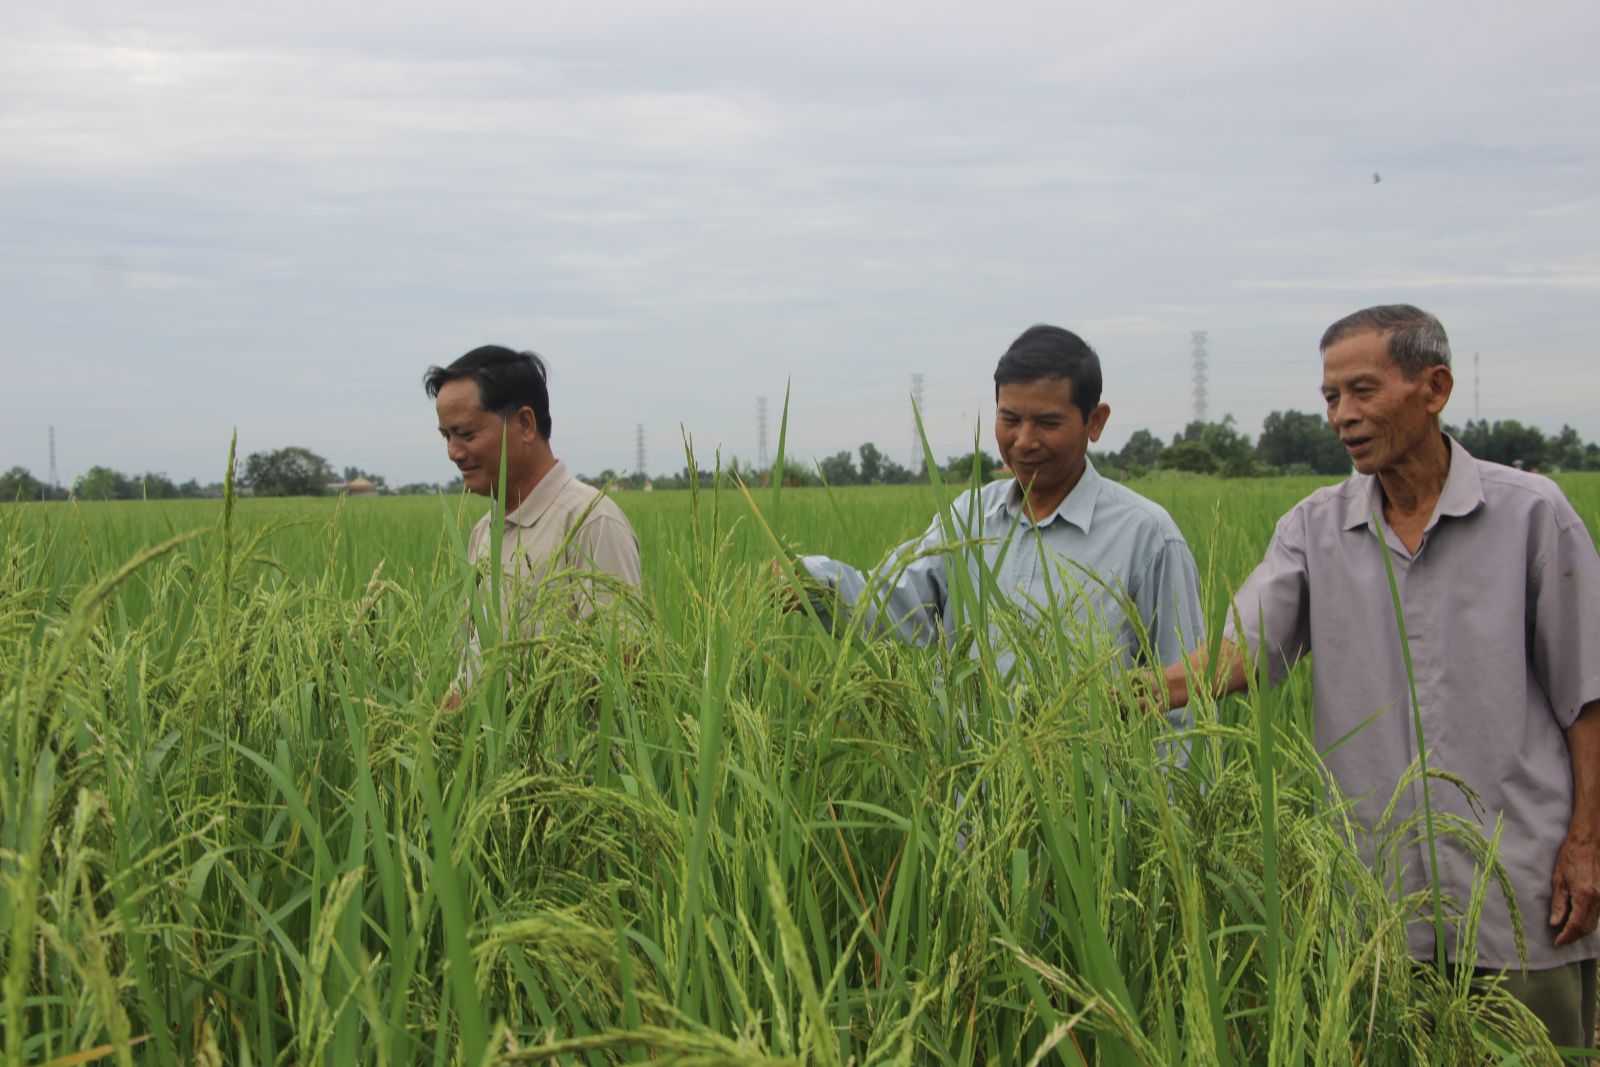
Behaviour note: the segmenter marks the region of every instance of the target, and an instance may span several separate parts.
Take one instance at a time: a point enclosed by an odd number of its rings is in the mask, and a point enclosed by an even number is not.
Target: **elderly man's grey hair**
[[[1448,340],[1444,328],[1436,317],[1412,305],[1398,304],[1371,307],[1346,316],[1328,327],[1321,340],[1320,350],[1324,352],[1346,338],[1367,332],[1374,332],[1387,336],[1390,355],[1407,379],[1413,379],[1429,367],[1439,365],[1449,367],[1451,360]]]

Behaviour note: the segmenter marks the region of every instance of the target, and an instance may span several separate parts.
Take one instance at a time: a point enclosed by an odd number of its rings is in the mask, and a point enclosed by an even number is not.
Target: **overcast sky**
[[[0,6],[0,464],[48,473],[47,428],[55,425],[62,483],[94,464],[216,481],[235,425],[241,454],[295,444],[401,482],[452,477],[420,379],[423,370],[490,341],[538,351],[551,365],[555,449],[577,472],[632,468],[641,423],[652,474],[681,469],[683,431],[701,455],[757,456],[756,397],[770,397],[772,451],[786,383],[791,383],[790,452],[817,457],[871,440],[903,463],[911,458],[910,375],[926,376],[926,416],[937,455],[967,451],[978,423],[991,451],[992,365],[1019,331],[1041,320],[1077,329],[1102,355],[1112,417],[1102,445],[1115,447],[1142,426],[1169,438],[1192,417],[1190,330],[1209,331],[1209,415],[1231,412],[1252,436],[1271,409],[1319,410],[1317,336],[1334,318],[1371,303],[1413,301],[1443,318],[1457,357],[1453,421],[1474,417],[1474,354],[1481,354],[1481,414],[1600,437],[1600,5],[1473,3],[1208,4],[529,2],[452,5],[61,0]]]

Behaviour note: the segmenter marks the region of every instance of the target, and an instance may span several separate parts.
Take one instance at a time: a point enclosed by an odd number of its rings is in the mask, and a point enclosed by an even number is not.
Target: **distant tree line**
[[[70,488],[54,488],[34,477],[27,469],[17,465],[0,475],[0,502],[77,498],[87,500],[125,500],[190,498],[222,495],[222,482],[203,485],[194,479],[178,484],[163,473],[152,472],[131,475],[103,466],[93,466],[78,477]],[[320,495],[340,479],[326,459],[307,448],[293,446],[250,454],[239,468],[235,483],[239,488],[258,496],[295,496]],[[447,484],[411,483],[391,491],[403,494],[461,491],[460,477]],[[371,482],[381,491],[389,492],[385,477],[351,465],[341,470],[344,484],[361,478]]]
[[[1237,477],[1289,474],[1346,475],[1350,470],[1348,454],[1322,416],[1293,411],[1274,411],[1265,418],[1260,435],[1254,442],[1238,428],[1231,413],[1218,422],[1191,422],[1167,444],[1147,429],[1135,430],[1121,450],[1090,453],[1098,469],[1114,478],[1127,478],[1164,470]],[[1514,420],[1469,420],[1462,426],[1445,426],[1473,455],[1486,460],[1543,472],[1600,470],[1600,444],[1583,441],[1575,429],[1565,425],[1555,437]],[[127,474],[99,465],[82,473],[69,489],[50,487],[19,465],[0,474],[0,502],[76,498],[89,500],[190,498],[221,494],[222,483],[175,482],[163,473]],[[339,479],[329,461],[307,448],[293,446],[249,454],[239,471],[237,485],[259,496],[320,495]],[[786,457],[782,477],[785,485],[893,485],[925,480],[925,472],[898,464],[870,441],[854,452],[844,450],[810,463]],[[712,486],[717,472],[685,466],[679,473],[651,480],[639,473],[621,475],[608,468],[585,482],[637,489],[648,483],[662,489]],[[970,481],[976,465],[980,480],[988,480],[1000,470],[999,461],[982,449],[948,458],[939,475],[953,484]],[[445,483],[409,483],[390,490],[384,477],[351,465],[342,469],[343,483],[365,478],[383,491],[401,494],[460,493],[461,478]],[[774,471],[753,469],[734,459],[721,473],[729,482],[736,476],[750,486],[770,484]]]
[[[1265,418],[1260,436],[1254,443],[1238,429],[1231,414],[1216,422],[1191,422],[1167,444],[1144,428],[1135,432],[1120,451],[1091,453],[1098,468],[1117,477],[1132,477],[1158,470],[1175,470],[1231,477],[1295,474],[1344,475],[1352,470],[1347,452],[1322,416],[1293,411],[1274,411]],[[1583,442],[1575,430],[1565,425],[1557,436],[1548,437],[1540,430],[1509,419],[1495,422],[1470,420],[1462,427],[1448,425],[1444,428],[1478,458],[1540,472],[1600,470],[1600,445]]]

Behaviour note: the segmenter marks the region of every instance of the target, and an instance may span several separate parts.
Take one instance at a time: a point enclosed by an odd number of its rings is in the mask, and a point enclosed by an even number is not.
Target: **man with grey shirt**
[[[1203,649],[1167,668],[1157,693],[1169,703],[1188,702],[1190,679],[1211,679],[1220,693],[1246,685],[1245,645],[1276,682],[1298,658],[1312,651],[1316,741],[1359,826],[1375,828],[1418,752],[1410,689],[1385,558],[1398,587],[1429,770],[1459,775],[1482,799],[1482,816],[1454,786],[1434,785],[1431,809],[1483,826],[1486,836],[1503,819],[1499,853],[1527,926],[1527,974],[1522,974],[1508,904],[1492,880],[1484,901],[1475,965],[1486,970],[1511,969],[1507,988],[1540,1016],[1557,1045],[1592,1047],[1600,906],[1600,560],[1588,531],[1556,485],[1543,477],[1475,459],[1441,430],[1440,415],[1452,391],[1448,341],[1438,320],[1413,306],[1367,308],[1333,324],[1322,337],[1323,389],[1329,422],[1348,449],[1358,475],[1307,497],[1280,521],[1264,559],[1233,600],[1242,634],[1230,626],[1215,665]],[[1463,843],[1440,834],[1437,846],[1442,893],[1464,907],[1479,881],[1479,865]],[[1426,840],[1420,833],[1403,846],[1401,886],[1408,894],[1428,888],[1431,879]],[[1408,929],[1410,951],[1419,960],[1435,957],[1434,929],[1421,921]],[[1396,823],[1422,808],[1420,782],[1397,799]],[[1447,933],[1446,956],[1457,952],[1456,939]]]
[[[873,582],[855,568],[822,556],[807,556],[800,560],[811,577],[836,591],[846,606],[869,613],[868,627],[890,631],[912,644],[925,644],[955,629],[950,567],[966,567],[975,589],[985,571],[1025,618],[1039,622],[1042,611],[1109,636],[1129,666],[1140,659],[1142,629],[1159,663],[1205,641],[1195,561],[1177,526],[1160,506],[1101,476],[1087,456],[1088,446],[1100,438],[1111,410],[1102,400],[1099,357],[1079,336],[1055,326],[1037,325],[1017,337],[995,368],[995,435],[1001,457],[1015,476],[960,496],[943,515],[936,516],[923,536],[899,547]],[[1016,653],[1002,646],[998,666],[1009,673]],[[861,603],[869,587],[879,591],[867,604]],[[1176,723],[1187,721],[1181,710],[1171,716]],[[976,539],[953,550],[943,545]]]

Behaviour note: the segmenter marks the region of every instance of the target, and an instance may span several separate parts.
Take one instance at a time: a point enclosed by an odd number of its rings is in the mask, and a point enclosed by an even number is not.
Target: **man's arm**
[[[1248,645],[1275,681],[1309,649],[1309,575],[1297,506],[1279,522],[1264,557],[1235,594],[1214,664],[1205,645],[1151,673],[1148,703],[1160,711],[1187,705],[1191,697],[1191,679],[1204,680],[1216,698],[1243,689],[1247,683],[1250,659],[1244,647]]]
[[[1573,809],[1566,838],[1559,850],[1552,878],[1552,897],[1549,924],[1558,928],[1553,942],[1557,948],[1571,943],[1592,932],[1600,919],[1600,699],[1585,705],[1566,733],[1573,778]]]
[[[846,611],[861,617],[866,633],[891,633],[911,645],[928,645],[944,628],[944,613],[948,598],[945,553],[937,552],[906,561],[906,554],[919,552],[923,542],[910,542],[901,546],[869,576],[839,561],[820,556],[803,556],[798,561],[811,578],[833,591]],[[827,604],[814,604],[825,623],[832,625]]]
[[[912,645],[927,645],[945,628],[948,599],[947,555],[943,550],[943,523],[937,515],[923,536],[898,546],[876,570],[866,575],[851,566],[824,556],[804,556],[793,559],[804,576],[835,594],[830,598],[812,597],[812,606],[825,626],[834,628],[833,607],[851,615],[860,615],[867,633],[890,633]],[[788,561],[773,561],[773,577],[787,583],[783,570]],[[785,611],[800,611],[791,591],[784,591]]]
[[[1220,643],[1217,664],[1212,668],[1208,649],[1202,646],[1187,657],[1164,668],[1154,679],[1152,699],[1158,706],[1155,710],[1162,711],[1188,705],[1191,695],[1190,678],[1212,678],[1212,694],[1217,697],[1236,692],[1245,687],[1247,679],[1246,657],[1241,649],[1225,637]]]
[[[590,515],[580,528],[575,538],[587,565],[596,571],[607,573],[638,588],[642,581],[639,546],[636,534],[621,515],[598,513]]]

